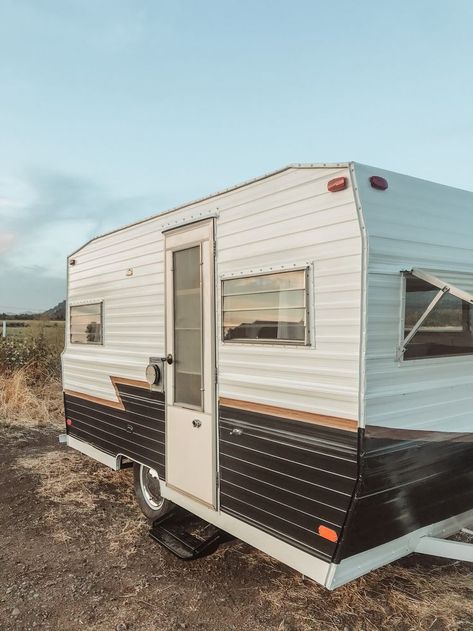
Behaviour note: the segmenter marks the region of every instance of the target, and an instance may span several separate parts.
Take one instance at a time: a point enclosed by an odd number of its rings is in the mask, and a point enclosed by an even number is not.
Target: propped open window
[[[473,354],[473,275],[445,273],[440,277],[426,270],[414,269],[410,272],[405,272],[405,291],[404,332],[397,358],[406,360],[432,357],[441,357]],[[452,279],[458,283],[453,284]]]

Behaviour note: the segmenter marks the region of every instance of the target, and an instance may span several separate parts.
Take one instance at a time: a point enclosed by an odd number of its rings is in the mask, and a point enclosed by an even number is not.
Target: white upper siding
[[[400,341],[401,291],[401,271],[419,268],[434,270],[442,279],[442,269],[449,278],[452,271],[473,274],[473,193],[362,165],[356,164],[355,171],[368,238],[366,345],[365,380],[365,423],[370,425],[414,429],[459,432],[473,432],[473,356],[430,358],[400,362],[396,362],[396,350]],[[369,184],[370,175],[379,175],[388,179],[389,187],[386,191],[374,190]]]
[[[361,281],[361,237],[352,188],[335,194],[327,191],[327,180],[340,175],[349,177],[348,168],[341,166],[330,168],[292,168],[93,240],[73,255],[76,265],[69,267],[69,305],[82,300],[104,299],[104,346],[67,345],[63,358],[64,388],[114,400],[115,395],[109,376],[116,375],[142,380],[149,357],[164,355],[164,280],[162,231],[177,224],[216,215],[216,262],[218,395],[353,419],[358,418]],[[251,344],[220,343],[220,282],[222,277],[307,264],[313,267],[311,305],[314,343],[310,348]],[[133,268],[133,276],[126,276],[127,268]]]

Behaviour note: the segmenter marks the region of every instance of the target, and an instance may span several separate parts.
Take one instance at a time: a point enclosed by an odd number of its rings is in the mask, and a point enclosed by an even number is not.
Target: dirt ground
[[[288,568],[241,542],[228,544],[209,557],[189,563],[178,560],[149,538],[147,524],[133,501],[131,470],[115,473],[77,453],[58,445],[56,429],[0,425],[0,630],[60,630],[93,629],[99,631],[161,631],[186,629],[190,631],[271,630],[289,631],[310,630],[337,631],[473,629],[473,565],[440,561],[436,559],[414,556],[375,572],[332,593],[300,577]]]

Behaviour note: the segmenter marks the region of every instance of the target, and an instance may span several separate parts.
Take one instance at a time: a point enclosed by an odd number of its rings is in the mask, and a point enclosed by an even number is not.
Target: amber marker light
[[[338,535],[336,531],[330,528],[323,525],[319,525],[318,530],[318,534],[325,539],[332,542],[337,542],[338,540]]]
[[[348,181],[346,177],[340,177],[332,179],[328,182],[327,187],[328,191],[333,192],[337,192],[346,189],[348,185]]]

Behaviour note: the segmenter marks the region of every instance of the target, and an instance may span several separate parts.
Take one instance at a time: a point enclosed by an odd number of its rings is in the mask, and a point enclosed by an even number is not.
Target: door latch
[[[194,419],[192,422],[193,427],[196,428],[200,428],[202,424],[202,422],[198,419]]]

